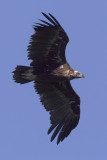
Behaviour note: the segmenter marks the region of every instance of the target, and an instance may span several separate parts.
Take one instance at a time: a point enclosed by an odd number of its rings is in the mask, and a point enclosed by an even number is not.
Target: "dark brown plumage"
[[[52,138],[51,136],[51,140],[52,142],[57,135],[58,135],[57,144],[61,141],[63,141],[77,125],[79,121],[80,115],[80,98],[73,89],[69,81],[75,78],[80,78],[85,76],[83,75],[77,71],[74,71],[69,65],[66,60],[65,55],[65,49],[67,44],[69,40],[67,35],[66,33],[57,20],[50,14],[49,15],[49,16],[44,13],[42,13],[50,22],[50,23],[43,20],[39,20],[44,23],[36,23],[38,24],[34,26],[35,33],[31,36],[31,40],[29,45],[28,48],[28,58],[32,60],[30,67],[24,66],[17,66],[14,72],[13,79],[18,83],[26,83],[32,81],[34,81],[36,92],[40,95],[40,99],[46,110],[49,111],[50,115],[51,125],[48,131],[48,134],[53,131]]]

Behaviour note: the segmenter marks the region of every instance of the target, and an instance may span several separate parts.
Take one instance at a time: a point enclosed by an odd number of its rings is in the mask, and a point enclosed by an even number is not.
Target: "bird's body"
[[[65,52],[66,44],[67,44],[69,40],[67,35],[59,23],[51,14],[47,15],[44,12],[43,14],[51,23],[41,20],[44,24],[38,23],[38,26],[34,26],[35,34],[32,35],[30,44],[28,47],[28,58],[32,60],[30,67],[24,66],[17,66],[14,72],[12,73],[14,73],[13,77],[16,82],[19,83],[23,84],[32,81],[34,81],[36,92],[40,95],[40,99],[46,110],[50,112],[51,127],[49,128],[48,133],[49,133],[53,130],[55,131],[54,132],[51,138],[51,142],[59,132],[57,142],[58,143],[68,136],[71,131],[76,127],[79,121],[80,115],[80,98],[73,89],[69,81],[76,78],[80,78],[85,76],[83,75],[77,71],[73,70],[67,62],[65,56]]]

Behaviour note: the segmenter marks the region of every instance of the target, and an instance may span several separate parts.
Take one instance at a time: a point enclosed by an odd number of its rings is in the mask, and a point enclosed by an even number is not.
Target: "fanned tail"
[[[26,66],[22,66],[18,65],[15,69],[15,71],[13,71],[14,75],[13,73],[13,78],[15,81],[16,82],[22,84],[30,82],[34,80],[35,78],[34,74],[33,73],[33,68],[31,67]]]

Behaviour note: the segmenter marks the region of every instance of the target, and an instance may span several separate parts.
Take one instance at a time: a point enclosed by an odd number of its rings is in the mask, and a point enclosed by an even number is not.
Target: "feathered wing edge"
[[[54,69],[60,65],[66,63],[65,53],[65,49],[67,44],[69,41],[69,39],[66,33],[59,23],[55,18],[54,16],[49,13],[49,15],[47,15],[44,13],[42,13],[49,22],[47,22],[43,20],[40,19],[41,22],[44,22],[42,23],[36,23],[33,27],[35,31],[35,32],[31,37],[29,45],[27,51],[28,49],[28,59],[31,59],[32,61],[30,65],[34,67],[38,65],[41,66],[41,63],[44,61],[44,57],[43,59],[41,59],[41,58],[43,54],[43,58],[44,56],[46,61],[46,57],[48,57],[50,63],[52,58],[52,63],[49,65],[51,69]],[[46,65],[42,66],[45,68]],[[37,61],[40,62],[40,63],[37,63]],[[40,72],[36,70],[37,71],[36,73]],[[51,55],[53,56],[50,56]],[[38,61],[39,60],[41,61]]]
[[[35,88],[37,92],[40,96],[40,100],[44,106],[46,110],[50,112],[50,115],[51,125],[48,131],[48,135],[49,134],[53,131],[52,138],[51,136],[51,141],[53,141],[58,134],[57,144],[65,139],[70,133],[77,125],[79,121],[80,115],[80,99],[79,97],[72,88],[73,87],[68,87],[70,86],[70,82],[64,83],[63,82],[61,86],[59,86],[58,82],[55,86],[53,83],[44,81],[43,83],[38,80],[38,82],[35,82]]]

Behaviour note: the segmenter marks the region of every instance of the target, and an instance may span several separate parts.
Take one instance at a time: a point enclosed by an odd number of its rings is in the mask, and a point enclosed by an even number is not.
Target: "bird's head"
[[[85,78],[85,76],[79,72],[78,71],[74,71],[74,78]]]

